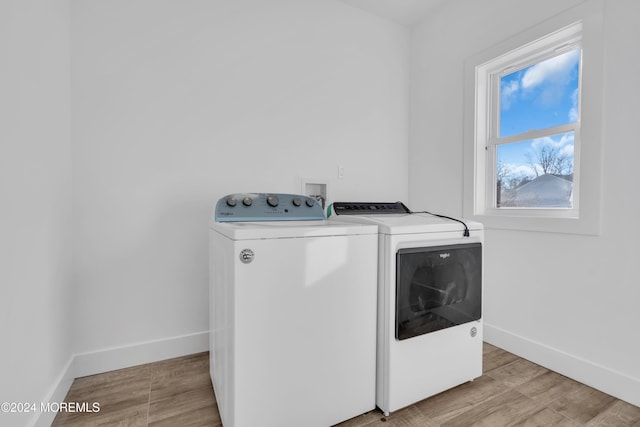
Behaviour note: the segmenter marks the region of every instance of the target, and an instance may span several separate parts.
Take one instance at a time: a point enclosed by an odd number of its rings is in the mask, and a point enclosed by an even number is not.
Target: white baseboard
[[[625,374],[582,358],[515,334],[511,332],[484,322],[484,340],[489,343],[533,362],[575,380],[636,406],[640,406],[640,379]]]
[[[72,356],[67,363],[55,381],[49,392],[41,402],[48,403],[64,401],[74,379],[72,372],[74,357]],[[36,427],[50,427],[56,415],[56,412],[43,412],[37,411],[30,425]]]
[[[101,373],[124,368],[202,352],[209,350],[209,331],[144,342],[75,355],[73,371],[75,378]]]
[[[73,355],[60,374],[43,402],[56,403],[64,401],[74,379],[81,377],[163,360],[203,352],[209,350],[209,331],[138,343],[130,345],[104,349],[92,352]],[[37,414],[30,425],[36,427],[49,427],[55,418],[56,413],[46,412]]]

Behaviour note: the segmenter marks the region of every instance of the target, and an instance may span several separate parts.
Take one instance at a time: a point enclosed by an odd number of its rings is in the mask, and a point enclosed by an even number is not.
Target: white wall
[[[630,41],[640,39],[640,30],[636,18],[640,13],[640,3],[632,0],[605,2],[605,79],[602,232],[598,237],[487,229],[485,252],[485,318],[489,340],[640,406],[640,341],[636,337],[640,319],[637,265],[639,252],[640,229],[635,223],[640,216],[640,203],[634,174],[640,154],[634,125],[640,113],[640,86],[636,83],[640,70],[640,54]],[[425,208],[461,216],[463,167],[463,72],[465,59],[580,2],[571,0],[545,0],[534,2],[514,2],[510,0],[488,0],[483,2],[459,1],[448,3],[414,29],[412,41],[411,85],[412,89],[410,145],[410,201],[413,208]]]
[[[71,280],[71,168],[69,66],[69,6],[67,0],[2,0],[0,4],[0,278],[0,321],[2,336],[0,355],[0,402],[47,402],[71,356],[70,333],[72,308],[69,300]],[[0,426],[25,425],[35,421],[35,413],[15,414],[0,413]]]
[[[408,82],[408,30],[333,0],[243,0],[237,1],[183,0],[109,1],[72,1],[72,78],[75,281],[75,351],[82,353],[208,331],[208,256],[207,235],[208,221],[215,201],[227,193],[242,191],[299,192],[301,177],[328,180],[333,199],[369,199],[402,200],[407,198]],[[338,162],[345,167],[344,180],[336,179]]]

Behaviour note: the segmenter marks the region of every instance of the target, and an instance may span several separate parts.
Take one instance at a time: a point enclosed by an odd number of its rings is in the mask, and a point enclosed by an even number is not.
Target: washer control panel
[[[360,215],[383,214],[406,214],[411,212],[402,202],[383,202],[379,203],[373,202],[334,202],[332,205],[334,211],[336,215]]]
[[[215,221],[221,222],[279,221],[322,220],[325,219],[322,207],[314,198],[302,195],[275,193],[235,193],[226,196],[217,201],[215,212]]]

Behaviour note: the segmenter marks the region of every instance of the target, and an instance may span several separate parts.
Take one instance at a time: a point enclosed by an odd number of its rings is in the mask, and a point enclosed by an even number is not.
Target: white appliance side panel
[[[235,426],[323,426],[332,425],[373,409],[375,405],[375,375],[377,234],[363,235],[241,241],[234,242],[235,276],[234,324],[235,360]],[[252,262],[243,265],[237,255],[244,249],[251,249],[255,256]]]
[[[234,344],[233,340],[234,330],[234,309],[234,273],[233,242],[220,234],[210,230],[209,234],[210,256],[209,262],[210,336],[210,373],[221,419],[225,426],[234,426]]]
[[[394,267],[396,258],[391,256],[392,251],[391,244],[391,236],[380,234],[379,239],[378,286],[378,302],[377,325],[376,371],[376,405],[386,413],[388,413],[388,395],[389,373],[389,349],[388,318],[392,315],[389,311],[391,307],[389,306],[390,290],[386,285],[387,281],[387,276]]]

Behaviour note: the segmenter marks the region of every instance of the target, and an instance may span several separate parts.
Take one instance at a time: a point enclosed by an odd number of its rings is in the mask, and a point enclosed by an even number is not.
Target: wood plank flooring
[[[640,408],[634,406],[544,368],[489,344],[485,343],[483,359],[484,373],[480,378],[419,402],[386,417],[377,409],[342,423],[338,427],[456,427],[479,426],[497,427],[510,426],[590,426],[640,427]],[[208,352],[76,379],[67,396],[66,401],[92,404],[97,401],[101,406],[98,413],[59,413],[52,426],[126,426],[130,427],[161,426],[220,426],[221,424],[209,376]]]

